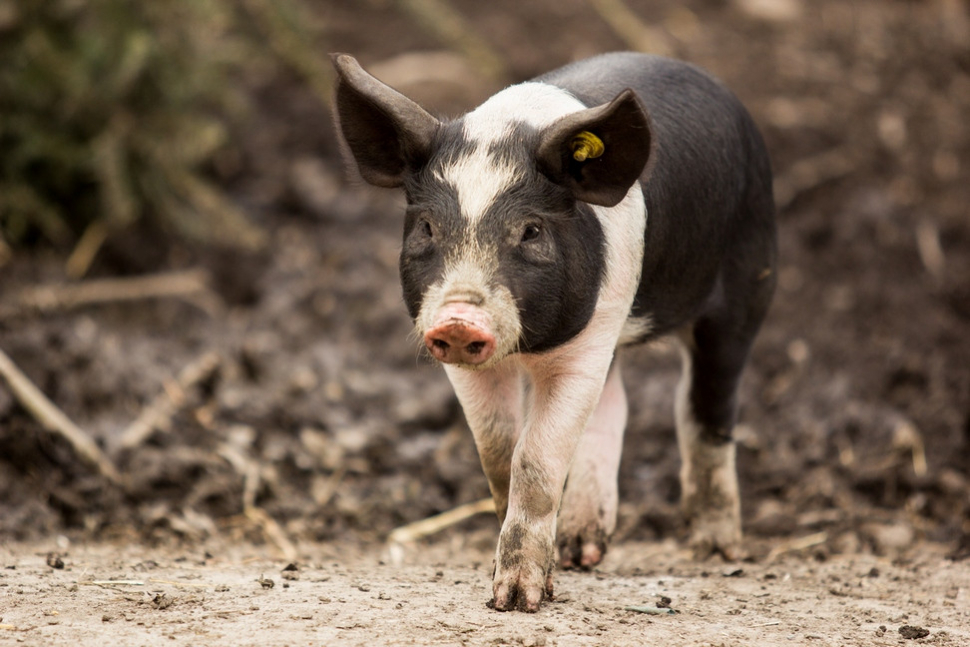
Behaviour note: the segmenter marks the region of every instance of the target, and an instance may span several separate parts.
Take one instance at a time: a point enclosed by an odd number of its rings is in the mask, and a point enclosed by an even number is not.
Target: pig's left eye
[[[433,238],[433,230],[431,225],[428,220],[422,220],[419,224],[420,229],[423,234],[428,238]]]
[[[524,229],[522,235],[521,241],[526,242],[531,241],[536,239],[540,236],[541,232],[541,227],[537,224],[528,224]]]

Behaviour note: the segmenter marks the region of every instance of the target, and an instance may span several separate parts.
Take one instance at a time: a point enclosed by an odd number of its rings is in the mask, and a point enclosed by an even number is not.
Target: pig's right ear
[[[362,176],[369,183],[384,187],[397,187],[402,184],[407,170],[426,161],[432,138],[440,122],[414,102],[367,73],[352,56],[332,53],[331,58],[338,74],[335,97],[335,116],[338,128],[355,160]]]

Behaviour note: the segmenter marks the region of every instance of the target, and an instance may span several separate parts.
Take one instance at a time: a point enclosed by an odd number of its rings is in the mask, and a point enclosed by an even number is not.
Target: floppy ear
[[[650,154],[651,136],[648,116],[633,90],[627,89],[607,104],[569,114],[551,125],[542,133],[537,151],[537,162],[540,171],[552,181],[569,189],[578,200],[597,205],[612,207],[619,203],[642,173]]]
[[[414,102],[364,71],[354,58],[345,54],[332,54],[331,58],[338,74],[335,97],[335,117],[338,129],[355,160],[362,176],[369,183],[384,187],[401,186],[407,167],[421,164],[427,157],[431,140],[439,122]]]

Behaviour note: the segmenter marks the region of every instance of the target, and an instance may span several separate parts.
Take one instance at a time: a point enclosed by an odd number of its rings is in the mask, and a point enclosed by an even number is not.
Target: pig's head
[[[333,55],[338,75],[335,105],[339,131],[364,180],[381,187],[403,187],[407,201],[400,269],[406,306],[428,351],[441,362],[481,368],[488,367],[514,352],[540,352],[567,341],[582,330],[592,316],[603,277],[608,273],[607,240],[601,218],[609,217],[610,209],[595,211],[591,204],[610,208],[621,202],[642,173],[649,155],[651,139],[647,116],[635,94],[627,89],[609,103],[588,109],[565,91],[543,83],[526,83],[503,91],[472,112],[454,121],[438,120],[409,99],[366,73],[350,55]]]

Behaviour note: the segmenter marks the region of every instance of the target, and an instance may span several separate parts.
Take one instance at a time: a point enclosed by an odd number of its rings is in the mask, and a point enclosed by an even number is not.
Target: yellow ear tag
[[[601,139],[589,131],[580,131],[573,139],[571,143],[571,148],[573,152],[573,158],[577,161],[582,162],[586,160],[600,157],[605,152],[605,146]]]

